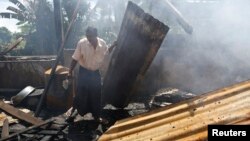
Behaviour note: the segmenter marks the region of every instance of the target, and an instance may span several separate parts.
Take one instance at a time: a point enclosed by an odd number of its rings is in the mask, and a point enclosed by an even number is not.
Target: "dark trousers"
[[[99,71],[91,71],[86,69],[82,67],[81,66],[79,70],[78,79],[77,90],[76,95],[74,99],[74,108],[76,108],[79,114],[83,116],[84,115],[89,112],[96,118],[100,117],[101,105],[101,77]]]

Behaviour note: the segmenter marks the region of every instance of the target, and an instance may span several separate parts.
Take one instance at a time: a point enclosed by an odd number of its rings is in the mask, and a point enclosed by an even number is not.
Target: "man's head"
[[[91,42],[92,42],[96,40],[97,38],[98,32],[97,34],[97,29],[94,27],[89,26],[88,28],[87,26],[86,32],[86,36],[90,43]]]

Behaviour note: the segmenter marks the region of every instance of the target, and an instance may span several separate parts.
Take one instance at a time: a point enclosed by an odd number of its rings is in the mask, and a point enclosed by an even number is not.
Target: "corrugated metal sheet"
[[[207,140],[207,125],[212,124],[250,124],[250,81],[246,81],[238,84],[205,94],[196,97],[192,99],[175,104],[162,108],[140,115],[119,121],[100,137],[99,141],[112,140],[128,141],[135,140],[142,140],[140,141],[149,140],[184,140],[182,141]]]

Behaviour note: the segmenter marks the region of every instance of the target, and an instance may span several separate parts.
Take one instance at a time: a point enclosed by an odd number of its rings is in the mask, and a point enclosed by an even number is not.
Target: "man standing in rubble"
[[[98,121],[102,123],[108,122],[101,117],[101,78],[99,70],[103,63],[105,56],[111,52],[116,45],[116,41],[108,48],[104,40],[98,37],[97,29],[93,27],[88,27],[86,30],[86,38],[81,39],[78,43],[74,53],[72,57],[72,60],[69,72],[69,77],[72,77],[72,72],[78,62],[80,64],[77,84],[78,84],[77,89],[76,95],[74,99],[73,108],[71,115],[68,119],[73,120],[72,117],[73,112],[77,109],[77,112],[82,116],[89,112],[92,113],[93,117]]]

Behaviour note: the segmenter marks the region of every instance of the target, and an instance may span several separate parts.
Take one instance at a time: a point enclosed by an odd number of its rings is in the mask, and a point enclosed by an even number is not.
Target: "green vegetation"
[[[11,55],[42,55],[57,54],[57,42],[55,30],[53,2],[46,0],[26,0],[24,4],[17,0],[10,0],[10,6],[6,9],[11,12],[0,13],[1,18],[15,18],[20,22],[16,23],[21,31],[18,33],[12,33],[5,28],[0,28],[0,42],[1,50],[16,39],[21,36],[25,38],[25,42],[23,42],[19,47],[17,51],[11,52]],[[85,34],[85,30],[88,25],[92,25],[98,27],[99,36],[105,39],[108,44],[111,44],[116,38],[122,21],[123,15],[125,11],[126,5],[128,0],[110,0],[109,2],[102,0],[98,0],[92,8],[89,1],[81,0],[79,12],[77,14],[76,20],[72,27],[72,29],[68,39],[65,45],[65,48],[75,48],[78,40]],[[68,27],[71,20],[72,20],[72,16],[78,0],[61,0],[62,16],[63,28],[65,33]],[[138,4],[147,10],[150,10],[150,6],[151,2],[148,0],[133,0]]]
[[[6,28],[5,27],[1,27],[0,30],[0,51],[2,51],[3,50],[5,46],[7,46],[9,42],[10,42],[12,37],[12,33]]]

